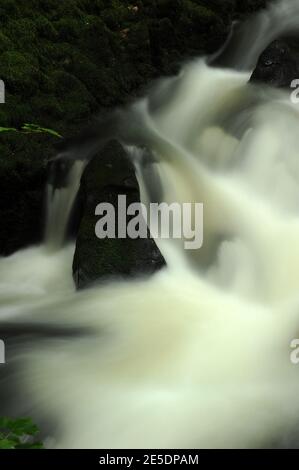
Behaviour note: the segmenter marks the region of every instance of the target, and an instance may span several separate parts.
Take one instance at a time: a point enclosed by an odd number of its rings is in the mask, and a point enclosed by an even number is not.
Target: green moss
[[[65,121],[69,120],[71,122],[81,122],[89,117],[94,110],[95,112],[95,101],[93,97],[82,82],[77,77],[66,72],[59,71],[51,74],[49,78],[53,85],[53,88],[56,92],[58,107],[65,112]]]
[[[25,122],[35,122],[44,127],[56,129],[64,135],[77,132],[101,109],[117,106],[136,96],[144,85],[154,78],[177,71],[177,65],[184,59],[214,51],[223,43],[229,28],[230,21],[264,4],[262,0],[65,0],[3,0],[0,4],[0,61],[1,65],[0,76],[6,83],[6,104],[0,106],[0,126],[18,127]],[[37,166],[42,175],[46,175],[46,160],[55,153],[51,138],[34,137],[7,139],[1,135],[0,148],[2,156],[16,162],[27,160],[33,167]],[[31,197],[29,189],[17,203],[19,212],[25,217],[25,204],[33,204],[33,212],[39,221],[43,208],[42,188],[39,180],[33,182],[34,193],[40,191],[40,198]],[[35,240],[34,222],[29,225],[24,222],[21,229],[28,235],[23,239],[19,233],[10,241],[0,233],[1,252],[9,252],[29,239]],[[11,173],[12,192],[2,186],[2,192],[8,191],[11,206],[8,232],[15,232],[14,223],[21,223],[12,206],[13,192],[19,188],[21,175],[18,164]],[[4,164],[0,154],[0,167]],[[40,205],[37,211],[36,199]],[[0,214],[6,209],[2,207]]]
[[[62,18],[52,24],[57,32],[59,40],[63,42],[71,42],[78,39],[80,35],[82,29],[80,21],[73,18]]]
[[[38,0],[38,4],[35,9],[30,7],[31,12],[41,11],[48,17],[50,21],[57,21],[63,17],[79,18],[83,12],[80,9],[80,0],[69,0],[65,1],[55,0]]]
[[[184,11],[185,5],[183,0],[156,0],[157,17],[162,18],[169,18],[172,20],[180,18],[180,17]]]
[[[23,49],[31,48],[33,44],[37,42],[37,30],[36,26],[35,21],[27,18],[22,18],[15,20],[11,20],[8,24],[6,31],[8,36],[14,41],[15,45]]]
[[[109,68],[104,66],[99,70],[94,63],[88,60],[83,56],[78,56],[76,61],[73,62],[70,67],[70,71],[78,78],[85,88],[96,101],[102,106],[109,106],[117,103],[121,98],[118,94],[122,92],[119,89],[119,83],[115,82],[115,77],[113,77],[113,72]]]
[[[54,95],[42,94],[41,93],[34,97],[33,97],[30,103],[32,107],[38,109],[44,125],[50,125],[53,121],[53,119],[57,120],[63,119],[64,114],[62,105],[59,101]]]
[[[12,18],[20,17],[20,10],[18,4],[19,3],[14,0],[6,0],[0,3],[0,19],[2,23],[5,23]]]
[[[25,99],[35,93],[38,88],[38,83],[39,71],[37,61],[26,53],[22,53],[15,51],[8,51],[1,54],[0,58],[1,68],[1,77],[5,82],[7,88],[10,92],[18,95]]]
[[[54,26],[53,27],[53,23],[48,20],[45,16],[38,16],[35,20],[36,30],[39,40],[41,39],[45,39],[51,41],[57,41],[58,39],[58,33]]]
[[[0,31],[0,54],[1,54],[13,48],[13,43],[4,33]]]
[[[101,17],[108,28],[114,31],[118,31],[130,25],[136,21],[136,16],[132,7],[135,6],[135,2],[129,3],[131,2],[121,1],[114,0],[116,1],[112,1],[108,8],[104,8],[104,9],[101,13]]]
[[[81,85],[80,81],[77,78],[70,74],[66,72],[62,71],[55,71],[50,75],[50,79],[53,84],[53,89],[56,90],[56,93],[58,97],[64,97],[66,93],[68,93]]]
[[[138,63],[141,61],[144,62],[149,63],[151,59],[150,54],[150,43],[149,32],[148,28],[146,24],[140,23],[142,24],[137,24],[131,27],[128,36],[127,47],[126,51],[129,56],[131,56],[131,60]]]
[[[94,16],[89,15],[84,17],[83,25],[81,29],[80,43],[82,50],[86,51],[89,58],[93,60],[97,64],[101,63],[107,65],[113,61],[113,54],[111,50],[110,42],[111,34],[108,30],[101,18]]]
[[[189,0],[184,0],[184,9],[183,20],[185,24],[191,33],[195,32],[203,35],[203,39],[207,42],[207,36],[210,32],[210,27],[213,27],[215,25],[221,25],[222,22],[219,16],[212,10],[202,5],[198,5],[193,2]]]
[[[32,108],[30,104],[29,100],[23,100],[20,96],[12,95],[9,93],[6,94],[6,105],[1,105],[0,109],[6,113],[6,121],[5,125],[7,126],[18,127],[25,122],[29,122],[32,118],[33,113],[32,112]],[[2,141],[2,135],[1,138]]]

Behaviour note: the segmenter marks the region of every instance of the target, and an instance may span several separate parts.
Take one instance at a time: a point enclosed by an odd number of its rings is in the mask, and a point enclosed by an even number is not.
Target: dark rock
[[[256,68],[252,75],[251,80],[253,82],[263,82],[275,87],[284,88],[290,88],[291,82],[295,79],[299,77],[299,41],[292,39],[284,39],[273,42],[261,55]]]
[[[126,195],[128,204],[140,201],[140,194],[133,167],[121,145],[115,141],[111,141],[88,165],[82,179],[80,193],[80,197],[83,202],[83,215],[79,229],[73,266],[74,279],[78,288],[82,288],[94,282],[109,278],[128,278],[143,275],[150,275],[162,267],[165,263],[153,239],[141,239],[133,240],[128,238],[124,239],[107,239],[101,240],[96,237],[95,226],[99,218],[95,214],[95,207],[102,202],[109,202],[115,207],[117,212],[118,195]]]
[[[28,136],[20,136],[16,139],[14,135],[3,137],[0,146],[0,179],[1,183],[0,214],[1,219],[0,228],[0,255],[9,255],[18,250],[29,245],[37,243],[41,240],[44,230],[45,194],[45,189],[47,178],[47,172],[42,158],[38,157],[46,146],[47,138],[38,137],[30,148],[35,150],[36,159],[29,153],[25,143],[28,141]],[[12,147],[10,151],[5,143],[8,139]]]

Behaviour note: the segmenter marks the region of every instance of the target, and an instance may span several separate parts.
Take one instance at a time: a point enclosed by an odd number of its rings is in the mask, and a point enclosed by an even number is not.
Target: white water
[[[18,344],[10,360],[18,366],[17,384],[23,395],[22,400],[15,404],[15,414],[32,414],[42,421],[44,417],[56,423],[47,442],[50,447],[143,448],[258,447],[287,439],[299,422],[299,367],[290,363],[290,341],[299,336],[299,162],[297,139],[299,124],[299,108],[292,105],[287,94],[265,88],[248,85],[249,74],[210,68],[200,59],[184,68],[178,81],[175,94],[153,111],[148,98],[137,104],[134,111],[146,131],[155,160],[153,174],[159,173],[163,186],[165,201],[205,202],[205,247],[198,252],[186,251],[176,242],[158,242],[169,267],[149,280],[113,283],[75,294],[71,278],[72,247],[66,247],[50,255],[46,247],[32,248],[0,261],[0,318],[22,324],[27,323],[90,328],[94,334],[74,339],[50,339],[24,346]],[[132,149],[144,201],[148,203],[149,193],[148,168],[146,176]],[[169,80],[159,85],[162,96]]]
[[[73,207],[76,196],[80,186],[80,179],[85,167],[84,162],[76,161],[72,166],[67,177],[66,186],[58,190],[54,190],[52,185],[47,185],[47,210],[48,208],[46,227],[45,242],[49,249],[54,250],[60,248],[64,241],[66,234],[68,221]]]

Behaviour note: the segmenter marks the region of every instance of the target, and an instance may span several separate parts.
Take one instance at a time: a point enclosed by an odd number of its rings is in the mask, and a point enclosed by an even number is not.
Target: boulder
[[[110,203],[114,206],[117,214],[118,195],[125,195],[127,199],[127,205],[140,201],[140,194],[133,166],[129,160],[122,146],[116,141],[110,141],[96,157],[87,166],[82,178],[79,196],[83,215],[79,227],[73,265],[74,278],[77,288],[82,288],[100,280],[115,278],[131,278],[135,276],[150,275],[162,267],[165,263],[154,241],[149,235],[147,239],[97,239],[95,232],[95,227],[99,217],[95,215],[95,210],[98,204],[102,202]]]
[[[274,87],[283,88],[290,88],[291,82],[295,79],[299,78],[299,41],[294,39],[283,39],[275,41],[263,52],[253,73],[251,79],[252,82],[261,82],[266,83]]]

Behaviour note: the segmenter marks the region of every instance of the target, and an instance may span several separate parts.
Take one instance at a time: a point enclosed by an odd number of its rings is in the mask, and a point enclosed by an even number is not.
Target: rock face
[[[101,240],[96,237],[95,230],[96,222],[100,219],[95,214],[95,207],[102,202],[109,202],[115,207],[117,215],[118,195],[125,195],[129,204],[140,201],[140,195],[134,169],[121,145],[115,141],[110,141],[96,158],[91,161],[87,167],[82,178],[81,187],[79,196],[83,213],[79,229],[73,265],[74,280],[78,288],[82,288],[97,281],[109,278],[128,278],[139,275],[150,275],[163,266],[165,262],[154,241],[150,238],[133,240],[129,238],[121,239],[105,239]]]
[[[256,82],[263,82],[275,87],[284,88],[290,88],[291,82],[295,79],[299,78],[299,41],[294,39],[282,39],[274,42],[264,51],[259,60],[256,68],[251,78],[251,81]]]
[[[46,199],[45,196],[45,189],[47,178],[46,164],[41,159],[40,149],[42,146],[42,141],[46,142],[48,140],[41,137],[37,138],[35,143],[31,141],[30,149],[26,149],[26,141],[31,138],[23,135],[16,137],[1,137],[0,152],[0,255],[9,255],[18,250],[33,243],[38,243],[43,236]],[[33,154],[29,153],[35,149]]]

